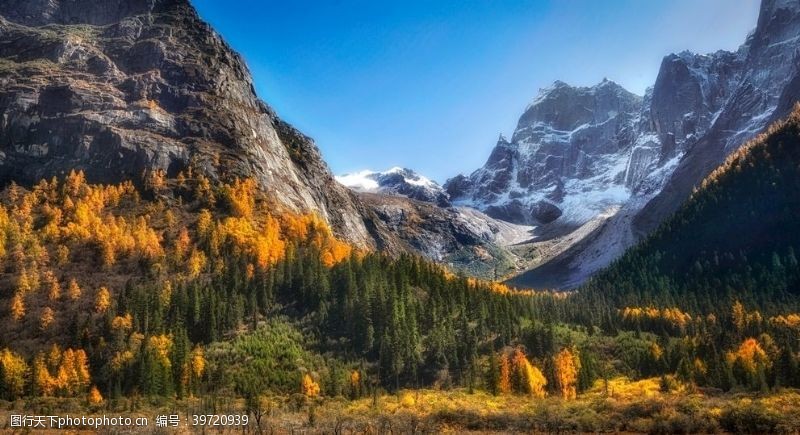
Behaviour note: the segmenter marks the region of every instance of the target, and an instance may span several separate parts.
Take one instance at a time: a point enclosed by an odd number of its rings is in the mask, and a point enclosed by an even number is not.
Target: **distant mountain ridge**
[[[367,170],[335,176],[337,181],[347,187],[360,192],[380,193],[403,196],[416,200],[433,203],[443,207],[450,207],[449,196],[439,184],[421,175],[410,169],[398,167],[394,167],[385,171],[379,172]]]
[[[573,87],[559,81],[541,91],[524,112],[511,139],[500,138],[484,166],[468,176],[461,175],[448,180],[444,186],[454,204],[476,207],[495,218],[538,226],[541,241],[573,235],[580,230],[582,237],[573,237],[572,247],[559,252],[513,282],[524,285],[572,287],[611,262],[666,218],[685,200],[694,187],[733,150],[775,120],[787,115],[800,94],[800,54],[800,2],[793,0],[763,0],[756,28],[736,52],[719,51],[704,55],[686,51],[664,57],[655,84],[640,98],[608,79],[592,87]]]

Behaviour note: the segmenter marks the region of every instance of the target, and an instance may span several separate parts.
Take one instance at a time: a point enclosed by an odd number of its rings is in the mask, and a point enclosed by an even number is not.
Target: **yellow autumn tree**
[[[210,237],[213,226],[213,221],[211,213],[206,209],[204,209],[199,212],[198,217],[196,224],[196,228],[197,232],[201,239],[206,240]]]
[[[57,384],[55,378],[51,375],[46,362],[44,353],[39,353],[35,358],[33,364],[33,381],[35,392],[42,396],[51,396],[54,394]]]
[[[82,190],[86,183],[85,178],[83,171],[79,171],[71,170],[65,180],[63,188],[65,194],[71,197],[76,197],[80,195]]]
[[[320,387],[318,383],[314,381],[310,375],[306,373],[302,379],[301,389],[303,394],[308,398],[314,398],[318,396],[320,392]]]
[[[88,387],[91,381],[90,377],[87,354],[81,349],[74,350],[69,348],[60,353],[58,348],[54,346],[49,357],[49,364],[54,366],[57,365],[56,372],[54,379],[55,388],[61,395],[68,396],[74,396],[84,393]]]
[[[556,384],[563,399],[574,399],[577,395],[577,387],[578,373],[580,369],[580,361],[576,351],[565,348],[555,355],[553,359]]]
[[[204,269],[206,265],[207,260],[205,255],[201,250],[193,249],[187,263],[187,273],[189,277],[193,279],[198,277]]]
[[[171,300],[172,299],[173,289],[171,282],[168,279],[163,285],[161,290],[159,294],[159,301],[162,307],[168,307]]]
[[[56,248],[56,264],[60,266],[66,265],[69,260],[69,256],[70,252],[68,247],[63,245],[58,245]]]
[[[132,321],[133,321],[132,317],[130,313],[126,313],[125,315],[121,316],[115,316],[112,320],[112,329],[116,331],[124,332],[128,332],[132,329],[133,325]]]
[[[169,356],[172,349],[172,338],[168,335],[162,334],[149,337],[147,345],[148,351],[156,357],[156,361],[162,366],[169,369],[172,365]]]
[[[48,297],[51,301],[55,301],[59,299],[61,295],[61,287],[58,281],[55,277],[48,277]]]
[[[189,248],[191,244],[191,240],[188,231],[186,227],[183,227],[179,232],[175,240],[174,245],[174,253],[176,262],[181,262],[189,252]]]
[[[734,303],[732,307],[732,321],[738,332],[742,333],[746,325],[747,318],[747,314],[745,309],[741,302],[737,300]]]
[[[512,392],[511,377],[511,363],[508,357],[505,353],[502,353],[497,356],[499,369],[497,387],[498,394],[509,394]]]
[[[18,398],[24,393],[26,381],[29,371],[29,367],[23,358],[5,347],[0,353],[0,369],[2,385],[2,389],[6,395],[6,399],[12,400]]]
[[[80,298],[82,292],[80,287],[75,279],[74,278],[70,280],[68,287],[68,297],[72,300],[74,301]]]
[[[199,345],[193,349],[191,357],[191,368],[192,374],[195,379],[200,379],[203,375],[205,373],[206,361],[203,350]]]
[[[92,386],[87,397],[87,400],[89,404],[94,405],[98,405],[102,403],[104,399],[103,398],[100,392],[96,386]]]
[[[40,319],[40,329],[45,330],[54,322],[55,318],[55,314],[53,309],[47,306],[42,312]]]
[[[255,180],[249,178],[242,180],[236,179],[233,184],[224,186],[223,190],[228,204],[233,214],[240,217],[251,217],[255,208],[255,201],[256,185]]]
[[[529,394],[534,397],[539,398],[545,397],[545,387],[547,383],[546,379],[539,369],[531,364],[524,353],[521,348],[516,348],[513,353],[512,362],[513,373],[512,378],[512,384],[517,391],[524,394]]]
[[[16,289],[17,293],[24,295],[32,291],[33,287],[30,281],[30,275],[26,269],[22,269],[17,279]]]
[[[10,309],[12,317],[15,321],[19,321],[25,316],[26,310],[24,299],[20,293],[15,293],[11,300]]]
[[[740,364],[742,368],[752,375],[756,373],[758,365],[769,366],[770,362],[767,354],[757,339],[753,338],[748,338],[742,342],[738,348],[733,352],[729,352],[725,357],[731,365],[735,363]]]
[[[111,302],[111,296],[109,290],[105,287],[101,287],[98,291],[95,300],[95,311],[102,314],[106,312],[110,306]]]
[[[148,173],[145,178],[145,188],[151,190],[158,192],[164,188],[166,184],[166,171],[159,169],[157,169]]]
[[[361,375],[359,370],[352,370],[349,376],[349,381],[351,396],[353,399],[357,398],[361,396]]]

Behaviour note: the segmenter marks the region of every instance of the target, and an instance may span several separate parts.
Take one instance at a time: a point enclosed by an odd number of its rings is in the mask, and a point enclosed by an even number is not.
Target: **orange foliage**
[[[48,271],[45,277],[46,282],[48,287],[48,299],[51,301],[55,301],[59,299],[61,295],[61,289],[60,285],[58,281],[52,272]]]
[[[738,332],[742,334],[747,326],[760,324],[763,320],[760,312],[756,310],[757,311],[748,312],[742,304],[737,300],[732,307],[732,320]]]
[[[0,380],[2,383],[2,389],[7,392],[13,397],[19,397],[24,393],[26,378],[30,369],[24,359],[20,356],[6,348],[0,351]]]
[[[320,392],[320,387],[318,383],[314,381],[312,377],[308,374],[304,374],[302,381],[301,388],[302,392],[306,397],[310,398],[314,398],[318,396]]]
[[[146,176],[145,183],[145,188],[156,191],[163,189],[166,184],[166,172],[160,169],[155,169],[157,170],[152,171]]]
[[[192,252],[188,260],[187,265],[187,273],[190,278],[197,278],[206,266],[206,258],[205,254],[201,251],[195,249]]]
[[[800,314],[792,313],[785,315],[780,315],[772,317],[769,320],[772,325],[790,329],[800,329]]]
[[[233,184],[224,186],[223,191],[226,199],[233,214],[238,217],[252,217],[255,208],[256,198],[256,185],[255,180],[249,178],[242,180],[236,179]]]
[[[357,370],[352,370],[349,377],[349,380],[351,391],[356,392],[358,392],[360,389],[361,373]]]
[[[510,394],[512,390],[511,379],[511,364],[508,357],[503,353],[497,356],[499,363],[499,372],[497,390],[500,394]]]
[[[20,321],[24,316],[26,312],[25,304],[23,297],[19,293],[15,293],[11,301],[10,309],[12,317],[15,321]]]
[[[544,398],[546,393],[544,389],[547,383],[547,380],[539,369],[531,364],[524,353],[521,348],[516,348],[513,353],[512,361],[513,373],[513,378],[514,382],[512,384],[518,392],[525,394],[529,394],[534,397],[539,398]]]
[[[91,380],[88,363],[88,358],[82,349],[75,350],[68,348],[62,352],[55,344],[45,359],[45,354],[41,353],[34,359],[34,368],[35,376],[33,380],[37,389],[42,396],[50,396],[56,394],[64,396],[74,396],[85,392]]]
[[[97,388],[96,386],[92,386],[92,387],[88,395],[87,400],[90,404],[95,405],[101,404],[104,400],[101,394]]]
[[[40,327],[42,330],[46,329],[53,323],[55,319],[55,315],[53,309],[47,306],[43,311],[40,318]]]
[[[101,287],[98,292],[95,299],[95,311],[99,313],[105,313],[108,309],[111,303],[111,296],[109,290],[105,287]]]
[[[567,296],[568,292],[559,292],[537,291],[526,289],[515,289],[503,283],[495,281],[487,281],[471,277],[466,278],[468,284],[476,290],[484,290],[503,295],[519,295],[526,296],[545,295],[549,297],[559,298],[563,298]],[[448,271],[447,275],[451,279],[460,279]]]
[[[81,289],[76,280],[74,278],[70,280],[68,290],[68,295],[71,300],[77,300],[81,295]]]
[[[169,357],[172,347],[172,340],[170,336],[162,334],[160,335],[155,335],[150,337],[147,345],[148,351],[155,355],[157,361],[164,367],[171,367],[171,362]]]
[[[578,373],[580,369],[580,361],[576,353],[570,349],[564,348],[557,354],[553,358],[556,383],[563,399],[574,399],[577,395],[577,385]]]
[[[742,342],[738,349],[735,351],[727,353],[726,358],[730,365],[737,361],[741,364],[743,368],[753,375],[755,373],[759,364],[766,366],[770,364],[768,356],[757,339],[753,338],[748,338]]]
[[[664,320],[676,327],[683,329],[692,321],[692,316],[684,312],[677,308],[665,308],[659,309],[651,306],[646,308],[636,307],[626,307],[621,310],[622,320],[631,321],[636,321],[644,319],[651,320]]]
[[[116,316],[112,321],[112,329],[119,331],[128,331],[132,329],[133,325],[133,321],[132,317],[130,313],[127,313],[123,316]]]
[[[191,240],[187,228],[183,227],[180,231],[174,243],[174,250],[175,260],[179,262],[188,254],[189,246],[190,248]]]
[[[206,363],[203,351],[201,347],[197,346],[192,352],[191,361],[191,369],[192,375],[196,378],[201,378],[205,371]]]

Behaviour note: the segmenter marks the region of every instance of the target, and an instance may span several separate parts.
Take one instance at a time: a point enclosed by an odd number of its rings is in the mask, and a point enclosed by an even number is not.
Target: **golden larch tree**
[[[80,298],[82,292],[80,287],[75,279],[74,278],[70,280],[68,287],[68,296],[72,301],[76,300]]]
[[[200,379],[203,375],[205,373],[206,361],[203,350],[199,345],[193,349],[191,357],[191,371],[194,379]]]
[[[318,383],[314,381],[310,375],[306,373],[303,377],[301,386],[302,392],[306,397],[310,398],[314,398],[318,396],[320,392],[320,387]]]
[[[55,318],[55,314],[53,309],[47,306],[42,312],[40,319],[40,329],[45,330],[54,322]]]
[[[547,384],[547,380],[539,369],[531,364],[524,353],[521,348],[516,348],[514,352],[512,359],[513,374],[512,379],[512,385],[521,393],[530,395],[537,398],[544,398],[546,393],[544,388]]]
[[[111,302],[111,296],[109,290],[105,287],[101,287],[98,291],[95,300],[95,311],[102,314],[106,312],[110,306]]]
[[[12,317],[15,321],[19,321],[25,316],[26,310],[24,299],[20,293],[15,293],[11,300],[10,309]]]
[[[511,364],[508,357],[505,353],[502,353],[497,356],[499,369],[498,377],[497,390],[499,394],[510,394],[512,390],[511,379]]]
[[[577,395],[577,385],[578,375],[580,368],[580,361],[576,351],[565,348],[555,355],[553,359],[556,384],[563,399],[574,399]]]
[[[100,392],[96,386],[92,386],[88,395],[87,399],[90,405],[98,405],[102,403],[104,399],[103,398]]]
[[[24,393],[26,381],[29,371],[29,367],[23,358],[6,348],[0,351],[0,372],[2,376],[0,379],[3,385],[3,389],[7,394],[9,399],[18,398]]]

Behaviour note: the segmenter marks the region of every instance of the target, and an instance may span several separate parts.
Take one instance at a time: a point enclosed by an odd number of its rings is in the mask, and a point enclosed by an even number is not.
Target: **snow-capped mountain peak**
[[[341,184],[355,191],[373,193],[378,193],[398,196],[402,196],[421,201],[434,203],[443,206],[449,206],[449,196],[438,183],[407,168],[393,167],[385,171],[379,172],[367,170],[337,176],[336,180]]]

